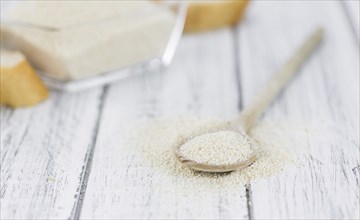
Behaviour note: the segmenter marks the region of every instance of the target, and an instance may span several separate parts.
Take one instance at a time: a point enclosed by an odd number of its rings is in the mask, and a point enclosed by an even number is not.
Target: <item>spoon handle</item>
[[[285,64],[279,71],[275,73],[271,80],[268,83],[250,104],[243,110],[238,119],[234,121],[234,125],[243,126],[244,131],[249,131],[255,123],[265,110],[271,103],[290,79],[294,76],[297,71],[314,50],[323,38],[323,28],[319,28],[311,34],[303,44],[289,60]]]

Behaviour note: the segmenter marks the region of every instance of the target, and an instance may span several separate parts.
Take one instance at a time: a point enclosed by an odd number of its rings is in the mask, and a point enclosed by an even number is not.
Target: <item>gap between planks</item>
[[[234,27],[232,32],[234,48],[233,53],[234,51],[234,57],[235,71],[236,77],[235,75],[236,80],[236,84],[238,91],[238,105],[239,113],[243,110],[244,106],[243,108],[244,102],[243,104],[242,90],[241,73],[240,68],[241,64],[240,62],[241,60],[239,54],[240,56],[239,39],[239,34],[238,34],[240,30],[239,25],[235,27]],[[252,195],[251,190],[251,185],[250,183],[246,185],[246,202],[248,215],[248,219],[251,220],[253,219]]]
[[[95,132],[93,137],[92,144],[88,152],[87,153],[85,161],[85,165],[82,173],[81,174],[80,188],[79,191],[77,201],[74,205],[73,209],[71,213],[70,219],[79,219],[81,213],[83,202],[86,192],[87,185],[89,180],[89,176],[91,171],[92,161],[96,145],[96,141],[98,136],[99,127],[103,113],[104,104],[108,93],[108,85],[107,85],[103,87],[102,93],[100,97],[100,101],[98,107],[98,111],[99,111],[97,120],[95,126]]]

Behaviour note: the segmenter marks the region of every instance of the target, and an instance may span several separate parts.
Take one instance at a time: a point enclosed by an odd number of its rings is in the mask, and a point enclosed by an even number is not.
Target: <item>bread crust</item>
[[[0,69],[0,103],[16,108],[16,107],[20,107],[31,106],[46,99],[48,97],[49,93],[47,89],[39,77],[27,61],[24,59],[18,63],[14,66],[8,67],[2,65]]]
[[[231,1],[223,0],[224,1],[208,2],[190,2],[184,29],[185,32],[198,32],[210,30],[222,27],[229,25],[233,25],[240,21],[244,14],[246,8],[249,2],[248,0],[235,0]]]

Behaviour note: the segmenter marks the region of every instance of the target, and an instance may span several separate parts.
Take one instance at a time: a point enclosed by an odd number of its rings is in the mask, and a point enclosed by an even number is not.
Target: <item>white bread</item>
[[[63,81],[82,79],[111,71],[118,70],[161,56],[166,47],[176,20],[175,14],[168,8],[160,7],[152,2],[144,1],[23,1],[7,13],[6,19],[23,24],[30,24],[30,26],[12,25],[8,23],[1,26],[3,44],[7,47],[21,51],[35,67],[53,78]]]

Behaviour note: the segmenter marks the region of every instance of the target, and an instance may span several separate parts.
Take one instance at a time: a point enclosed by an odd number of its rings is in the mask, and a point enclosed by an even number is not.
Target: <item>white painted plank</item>
[[[77,94],[61,94],[54,92],[48,100],[34,107],[14,110],[1,106],[1,182],[0,186],[1,206],[1,219],[65,219],[70,218],[75,207],[81,184],[81,180],[85,166],[85,161],[89,150],[92,146],[93,138],[99,111],[100,97],[103,89],[97,89]]]
[[[307,141],[311,157],[301,168],[290,170],[286,174],[252,184],[253,218],[259,219],[359,219],[360,208],[359,181],[359,81],[359,49],[342,8],[338,1],[254,1],[249,9],[247,18],[239,30],[241,86],[242,86],[244,105],[248,104],[255,94],[270,77],[293,52],[306,36],[319,25],[325,28],[325,38],[321,48],[303,68],[300,73],[282,95],[266,113],[264,120],[280,119],[299,120],[313,126],[322,128],[320,133],[315,137],[309,136]]]
[[[354,30],[357,36],[358,41],[360,42],[360,1],[358,0],[349,0],[347,1],[342,1],[343,5],[344,4],[346,12],[347,12],[351,23]]]
[[[187,197],[181,194],[181,188],[178,183],[174,182],[169,186],[166,180],[162,181],[163,175],[155,169],[143,165],[138,154],[124,154],[122,149],[124,148],[123,138],[133,123],[140,119],[167,116],[175,116],[181,114],[192,114],[204,116],[217,116],[225,118],[234,117],[237,113],[238,98],[236,84],[233,42],[232,32],[227,29],[216,32],[205,34],[186,36],[182,39],[174,61],[172,65],[165,75],[150,75],[127,80],[111,87],[104,108],[104,117],[101,124],[90,176],[81,214],[81,219],[120,219],[134,219],[145,218],[158,219],[221,218],[225,219],[234,218],[247,218],[245,188],[240,185],[237,193],[218,192],[200,200],[196,194]],[[168,194],[165,188],[171,187],[175,193]]]

